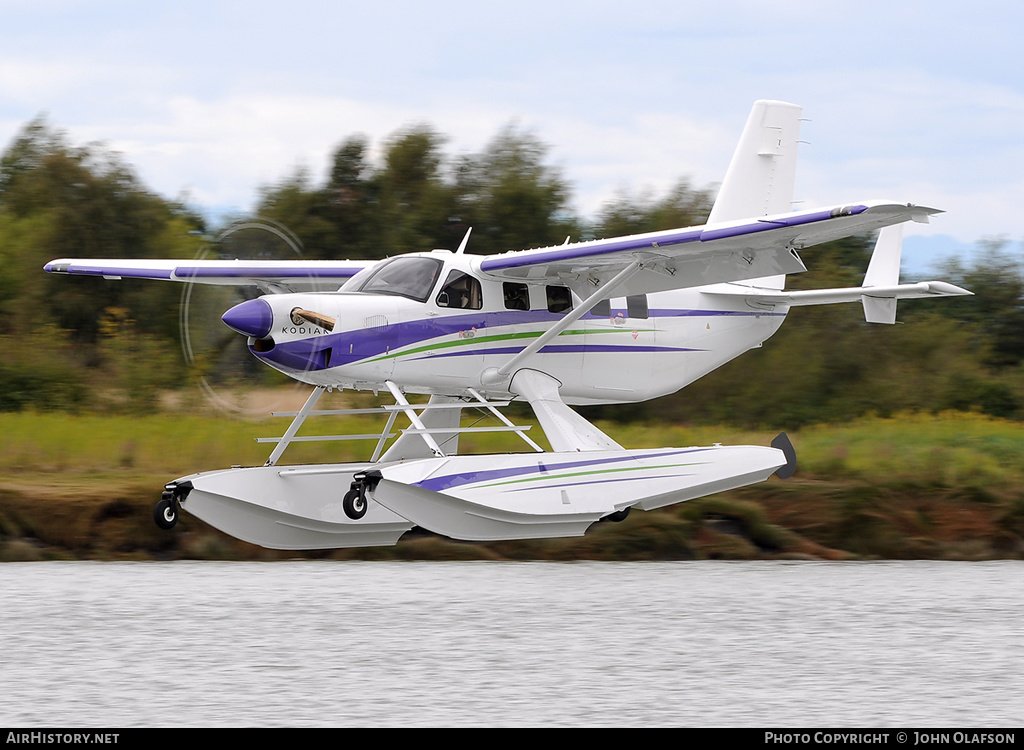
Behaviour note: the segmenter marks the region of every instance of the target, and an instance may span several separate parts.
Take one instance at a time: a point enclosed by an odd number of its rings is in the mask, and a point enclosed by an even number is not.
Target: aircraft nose
[[[222,321],[229,327],[239,333],[257,338],[265,338],[272,329],[274,316],[270,306],[264,299],[256,299],[243,302],[231,308],[223,314]]]

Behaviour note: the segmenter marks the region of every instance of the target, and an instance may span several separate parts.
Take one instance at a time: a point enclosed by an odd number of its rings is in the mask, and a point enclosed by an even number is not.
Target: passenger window
[[[456,270],[452,270],[436,299],[436,304],[440,307],[478,310],[482,308],[482,297],[480,284],[477,279],[463,272]]]
[[[525,284],[510,282],[504,282],[503,286],[504,304],[506,309],[515,310],[530,310],[529,293],[528,286]]]
[[[567,287],[555,286],[547,286],[547,307],[549,312],[556,313],[564,312],[572,309],[572,303],[571,292]]]
[[[626,297],[627,307],[627,313],[628,317],[636,319],[647,319],[649,316],[649,311],[647,295],[635,295]]]
[[[591,309],[591,313],[595,316],[600,317],[611,317],[611,299],[606,299],[599,302]]]

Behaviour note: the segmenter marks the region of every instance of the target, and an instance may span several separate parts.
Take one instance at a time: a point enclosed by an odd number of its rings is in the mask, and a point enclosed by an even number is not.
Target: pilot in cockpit
[[[480,309],[481,305],[479,281],[468,275],[462,274],[446,284],[438,298],[438,304],[443,307],[469,309]]]

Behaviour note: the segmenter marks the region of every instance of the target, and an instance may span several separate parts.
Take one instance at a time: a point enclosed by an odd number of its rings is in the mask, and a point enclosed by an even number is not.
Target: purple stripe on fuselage
[[[576,354],[605,352],[610,353],[671,352],[681,352],[704,351],[699,349],[672,347],[664,347],[645,345],[605,345],[583,344],[568,344],[564,345],[548,345],[539,350],[538,354]],[[427,355],[416,359],[426,359],[482,355],[505,354],[515,355],[524,350],[524,346],[495,347],[483,349],[471,349]]]
[[[648,315],[652,318],[697,317],[763,317],[774,316],[785,317],[787,313],[779,312],[757,311],[727,311],[705,310],[683,310],[661,309],[652,309]]]
[[[360,329],[329,334],[313,338],[278,343],[270,352],[260,352],[250,349],[258,358],[306,371],[341,366],[369,359],[413,345],[426,343],[433,339],[475,329],[479,332],[489,328],[558,321],[563,315],[540,310],[526,311],[484,312],[419,320],[391,325],[381,329]],[[543,348],[542,353],[569,353],[611,351],[641,352],[646,351],[703,351],[694,349],[626,345],[619,349],[604,349],[610,344],[556,344]],[[754,316],[783,315],[780,313],[684,310],[656,310],[651,317],[714,316]],[[516,354],[526,346],[505,346],[463,350],[458,352],[437,352],[433,357],[473,356],[488,354]],[[308,365],[296,366],[303,359],[309,359]],[[328,349],[333,350],[327,359],[322,354]]]
[[[439,492],[453,487],[535,474],[547,474],[571,469],[621,463],[628,461],[636,461],[644,459],[705,452],[714,448],[696,448],[673,451],[666,451],[635,455],[627,454],[617,457],[566,462],[561,464],[542,463],[535,465],[505,468],[455,474],[429,478],[413,484],[425,489]],[[555,475],[554,480],[562,478]]]
[[[323,346],[318,343],[319,339],[307,339],[300,341],[292,342],[285,346],[277,346],[268,352],[258,352],[253,347],[249,347],[253,354],[262,359],[266,359],[293,370],[301,372],[312,372],[327,369],[338,364],[334,360],[332,347]]]
[[[481,330],[487,327],[555,321],[563,316],[545,311],[516,311],[493,313],[480,312],[462,315],[428,318],[391,325],[377,329],[361,329],[339,332],[308,339],[280,343],[270,352],[258,352],[249,348],[257,357],[289,366],[278,356],[309,356],[311,342],[315,342],[315,352],[322,352],[329,348],[333,349],[329,362],[332,368],[368,359],[408,346],[474,329]]]

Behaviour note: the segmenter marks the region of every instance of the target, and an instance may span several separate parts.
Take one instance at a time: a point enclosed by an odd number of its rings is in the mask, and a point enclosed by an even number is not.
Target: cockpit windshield
[[[428,257],[396,257],[377,266],[360,282],[357,278],[352,279],[357,283],[344,285],[343,291],[349,291],[396,295],[410,298],[420,302],[426,301],[441,271],[442,263],[439,259]]]

